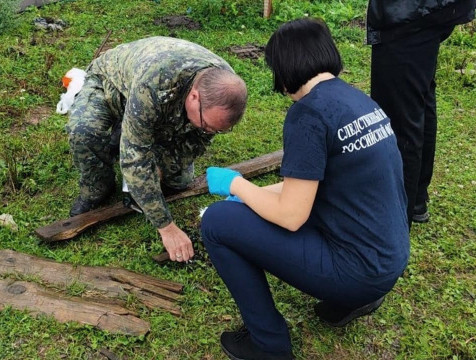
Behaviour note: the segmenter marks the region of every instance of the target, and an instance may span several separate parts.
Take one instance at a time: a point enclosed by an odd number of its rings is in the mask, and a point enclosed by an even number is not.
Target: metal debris
[[[35,18],[33,21],[36,28],[39,29],[50,31],[63,31],[66,26],[67,28],[67,23],[60,19],[44,18]]]

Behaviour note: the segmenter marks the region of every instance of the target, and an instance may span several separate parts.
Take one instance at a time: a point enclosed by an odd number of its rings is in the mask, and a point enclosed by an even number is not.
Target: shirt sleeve
[[[120,160],[121,170],[132,196],[144,212],[147,218],[155,227],[162,228],[172,222],[172,217],[162,192],[154,154],[152,150],[154,143],[154,131],[163,120],[158,103],[157,98],[166,99],[168,95],[165,90],[163,94],[155,94],[145,85],[139,85],[132,88],[126,104],[122,125],[122,132],[120,146]]]
[[[292,111],[287,115],[283,131],[284,153],[280,172],[281,176],[306,180],[323,180],[326,166],[328,153],[327,148],[327,128],[324,122],[315,112],[307,112],[301,113],[296,111]]]

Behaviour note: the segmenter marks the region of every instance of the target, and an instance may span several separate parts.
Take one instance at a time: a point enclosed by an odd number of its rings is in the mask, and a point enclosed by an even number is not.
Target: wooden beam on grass
[[[83,286],[86,294],[92,293],[95,297],[93,301],[105,301],[125,299],[130,295],[134,296],[143,304],[151,309],[160,308],[177,316],[181,315],[180,307],[176,303],[181,297],[180,293],[184,285],[171,281],[158,279],[154,277],[140,274],[120,268],[77,266],[66,263],[61,263],[9,250],[0,250],[0,275],[13,274],[23,276],[35,276],[43,282],[63,289],[75,284]]]
[[[252,159],[228,166],[228,168],[235,170],[241,173],[244,178],[252,178],[275,170],[279,168],[281,164],[284,151],[280,150],[275,152],[260,156]],[[166,201],[172,201],[200,194],[208,193],[208,186],[206,178],[206,175],[202,175],[194,179],[194,180],[188,188],[176,194],[166,197]]]
[[[68,240],[73,238],[87,229],[99,224],[127,214],[133,213],[134,210],[124,207],[121,201],[113,205],[101,208],[63,220],[58,221],[52,224],[36,229],[35,233],[42,239],[47,242],[54,242]],[[229,166],[230,168],[240,172],[246,178],[251,178],[278,169],[282,161],[283,151],[281,150],[268,154]],[[180,192],[166,197],[166,201],[169,202],[184,198],[206,193],[208,190],[206,175],[201,175],[195,179],[186,189]]]
[[[116,204],[100,208],[63,220],[58,221],[46,226],[36,229],[35,232],[40,238],[47,242],[54,242],[72,239],[84,231],[91,227],[124,215],[134,213],[135,211],[124,206],[121,201]]]
[[[149,331],[150,327],[149,323],[137,317],[136,314],[121,306],[113,304],[98,303],[91,301],[86,301],[82,298],[78,297],[68,297],[61,295],[56,291],[45,289],[38,284],[24,281],[16,281],[9,279],[2,279],[0,282],[0,310],[6,306],[10,306],[15,309],[22,310],[27,310],[34,315],[39,314],[53,315],[56,320],[63,323],[73,321],[94,326],[102,330],[106,330],[112,333],[117,333],[136,336],[144,335]]]

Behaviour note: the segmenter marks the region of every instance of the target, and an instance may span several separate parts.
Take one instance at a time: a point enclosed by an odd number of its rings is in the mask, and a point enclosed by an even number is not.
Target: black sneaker
[[[99,200],[97,201],[85,200],[80,197],[82,196],[78,196],[71,207],[70,214],[71,217],[90,211],[100,206],[104,199]]]
[[[326,301],[322,301],[315,305],[315,312],[318,317],[324,322],[331,326],[336,327],[342,327],[346,325],[353,320],[359,317],[370,314],[379,308],[384,301],[384,297],[383,297],[373,302],[356,309],[352,309],[334,306]]]
[[[252,342],[249,331],[244,326],[240,330],[232,332],[223,332],[221,336],[221,347],[228,357],[233,360],[293,360],[294,358],[292,352],[283,352],[275,353],[265,352],[260,349]]]
[[[418,223],[425,223],[429,221],[430,216],[428,211],[426,202],[422,203],[424,204],[419,204],[414,207],[414,209],[412,217],[412,221]]]

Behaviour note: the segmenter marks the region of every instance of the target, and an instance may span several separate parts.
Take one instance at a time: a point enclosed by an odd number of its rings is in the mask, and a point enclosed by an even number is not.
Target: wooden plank
[[[124,207],[121,201],[113,205],[101,208],[63,220],[58,221],[49,225],[36,229],[35,232],[40,238],[47,242],[53,242],[67,240],[71,239],[87,229],[93,226],[123,215],[129,214],[134,212],[134,210]],[[275,152],[236,164],[228,167],[240,172],[246,179],[269,172],[279,168],[284,151],[280,150]],[[206,193],[208,190],[206,175],[202,175],[194,179],[190,186],[183,191],[166,197],[166,201],[170,202],[180,199],[200,194]]]
[[[263,5],[263,17],[265,18],[269,18],[272,12],[272,0],[264,0]]]
[[[73,238],[87,229],[93,226],[123,215],[134,213],[135,211],[129,208],[123,206],[122,202],[119,202],[113,205],[97,209],[69,218],[65,220],[61,220],[47,226],[39,228],[35,232],[39,237],[46,241],[50,242],[66,240]]]
[[[104,267],[75,266],[67,263],[58,263],[54,261],[40,258],[34,256],[16,252],[12,250],[0,250],[0,274],[17,274],[25,276],[36,276],[46,283],[53,284],[59,287],[67,287],[76,283],[84,285],[86,290],[98,293],[103,297],[124,299],[131,293],[148,308],[161,308],[175,315],[181,315],[181,309],[174,303],[182,297],[177,293],[182,291],[183,285],[175,282],[158,279],[154,277],[135,273],[124,269]]]
[[[250,178],[276,170],[280,167],[284,151],[280,150],[275,152],[261,156],[239,163],[230,166],[228,167],[241,173],[244,178]],[[208,192],[208,187],[205,174],[196,178],[187,189],[179,193],[167,197],[166,200],[171,201],[196,195],[206,193]]]
[[[150,327],[149,323],[135,316],[135,314],[123,307],[115,305],[107,305],[103,303],[97,303],[77,297],[64,297],[57,292],[45,289],[34,283],[22,281],[13,281],[9,279],[2,279],[0,282],[0,310],[7,306],[20,310],[27,310],[34,314],[45,314],[54,316],[57,321],[64,322],[75,321],[82,324],[87,324],[112,333],[117,333],[137,336],[144,335],[149,331]]]

